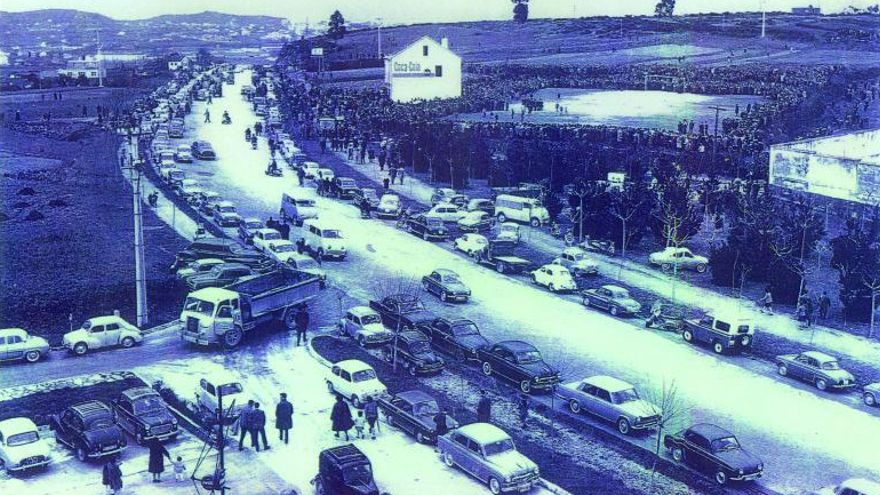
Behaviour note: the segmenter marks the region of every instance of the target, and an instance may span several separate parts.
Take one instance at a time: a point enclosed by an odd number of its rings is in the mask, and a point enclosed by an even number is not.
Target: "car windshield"
[[[441,218],[432,216],[426,216],[425,219],[426,224],[432,226],[442,226],[443,222]]]
[[[371,369],[364,369],[366,370],[361,370],[353,373],[352,376],[354,382],[362,382],[372,380],[377,378],[375,371]]]
[[[259,221],[251,221],[253,222],[248,222],[246,225],[247,228],[252,229],[256,229],[261,228],[263,227],[263,223]]]
[[[381,202],[384,206],[389,207],[397,207],[399,203],[399,199],[397,198],[382,198]]]
[[[98,415],[97,416],[86,418],[84,420],[86,430],[89,430],[112,427],[115,424],[111,415]]]
[[[220,206],[219,209],[221,212],[228,213],[226,212],[231,213],[236,211],[236,210],[234,206]]]
[[[315,201],[313,200],[296,200],[296,204],[301,207],[314,207],[315,205]]]
[[[219,392],[223,394],[224,397],[233,395],[241,393],[243,391],[243,387],[239,383],[236,382],[224,384],[218,387]]]
[[[207,316],[211,316],[214,311],[214,304],[209,302],[204,301],[193,297],[190,297],[185,300],[184,311],[199,313]]]
[[[266,240],[276,240],[281,239],[281,237],[280,233],[276,232],[265,232],[262,237]]]
[[[139,399],[133,402],[133,412],[136,414],[147,414],[155,412],[160,412],[164,410],[164,405],[159,397],[152,396],[148,396]]]
[[[613,403],[618,404],[622,404],[630,402],[639,400],[640,398],[636,390],[632,389],[620,390],[622,391],[613,392],[611,395]]]
[[[325,230],[323,231],[322,232],[322,237],[325,238],[331,239],[338,238],[342,238],[340,231],[336,230]]]
[[[449,283],[460,283],[460,280],[457,274],[451,273],[447,273],[442,276],[444,282]]]
[[[439,413],[439,408],[436,402],[432,400],[433,401],[427,401],[415,404],[413,408],[414,415],[433,416]]]
[[[510,451],[515,450],[515,447],[511,439],[506,439],[490,443],[484,446],[484,452],[487,457],[494,455],[501,454]]]
[[[712,452],[720,452],[734,450],[741,448],[736,438],[732,436],[727,437],[716,439],[711,442]]]
[[[287,252],[294,252],[296,249],[294,245],[292,244],[282,244],[278,245],[274,245],[272,248],[274,252],[282,253]]]
[[[33,443],[39,441],[39,435],[35,430],[26,432],[15,434],[9,436],[6,443],[8,447],[13,447],[25,445]]]
[[[458,324],[453,327],[453,332],[457,337],[461,337],[473,335],[478,335],[479,332],[475,324],[470,322],[466,323]]]
[[[364,483],[371,483],[373,476],[371,466],[368,464],[359,464],[361,465],[347,466],[342,470],[344,480],[348,485]]]
[[[415,354],[422,354],[431,352],[430,344],[426,341],[418,341],[411,343],[410,348],[411,352]]]
[[[835,361],[827,361],[822,363],[821,368],[824,370],[837,370],[841,369],[838,361],[834,360]]]
[[[526,351],[520,351],[516,353],[516,359],[518,363],[523,364],[528,364],[537,363],[541,361],[541,357],[540,353],[536,350],[530,350]]]
[[[376,324],[381,323],[381,316],[374,314],[369,314],[361,317],[360,321],[362,325],[372,324]]]
[[[628,292],[621,290],[615,290],[611,292],[611,297],[615,299],[627,299],[630,297],[629,296]]]

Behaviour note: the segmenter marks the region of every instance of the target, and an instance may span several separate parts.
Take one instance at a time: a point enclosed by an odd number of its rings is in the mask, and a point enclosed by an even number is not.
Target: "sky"
[[[67,8],[99,13],[117,19],[140,19],[164,14],[195,13],[210,10],[238,14],[272,15],[289,19],[296,23],[303,23],[307,19],[313,23],[326,20],[335,9],[339,9],[347,20],[376,22],[378,18],[385,24],[510,19],[513,4],[508,0],[249,0],[156,0],[134,2],[118,0],[1,0],[0,11],[22,11],[49,8]],[[574,17],[598,15],[618,16],[651,14],[657,0],[532,0],[530,4],[531,17]],[[763,2],[768,10],[786,11],[795,6],[804,6],[811,3],[822,7],[824,12],[837,12],[850,5],[864,7],[879,0],[678,0],[677,13],[759,11]]]

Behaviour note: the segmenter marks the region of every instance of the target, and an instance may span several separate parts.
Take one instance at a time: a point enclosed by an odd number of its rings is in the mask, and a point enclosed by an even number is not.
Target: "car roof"
[[[321,452],[320,456],[328,458],[337,464],[343,465],[355,462],[359,464],[363,463],[364,461],[369,462],[369,460],[364,453],[352,444],[341,445],[343,446],[332,447]]]
[[[586,254],[586,252],[583,248],[577,247],[567,247],[563,249],[562,253],[571,255],[572,254]]]
[[[624,288],[619,286],[613,285],[602,285],[601,288],[609,290],[613,292],[625,291],[629,292]]]
[[[195,260],[196,263],[203,264],[218,264],[225,263],[226,261],[222,259],[218,258],[200,258]]]
[[[234,206],[234,204],[232,201],[224,200],[217,203],[220,206]]]
[[[100,316],[87,319],[94,325],[98,325],[110,323],[116,323],[118,322],[127,323],[125,320],[118,316],[114,315],[108,315],[104,316]]]
[[[158,396],[158,393],[150,387],[143,386],[141,387],[136,387],[128,389],[122,392],[121,395],[129,401],[133,401],[142,398],[146,396]]]
[[[4,433],[7,436],[14,433],[29,431],[35,431],[38,429],[34,422],[31,419],[22,417],[15,417],[0,421],[0,432]]]
[[[421,341],[428,341],[428,338],[421,332],[417,330],[406,330],[398,333],[398,338],[409,343]]]
[[[441,269],[436,269],[433,271],[444,277],[447,276],[458,276],[457,273],[452,270],[448,269],[444,269],[440,268]]]
[[[800,354],[815,359],[820,362],[837,361],[837,358],[819,351],[806,351]]]
[[[413,404],[431,401],[432,402],[436,402],[435,399],[428,394],[419,390],[411,390],[394,394],[399,398],[409,403]]]
[[[498,427],[488,423],[473,423],[459,427],[456,431],[472,439],[481,445],[485,445],[504,440],[510,439],[509,435]]]
[[[512,351],[528,351],[537,350],[534,346],[528,343],[523,341],[513,340],[508,340],[506,341],[498,342],[496,345],[504,347]]]
[[[360,317],[367,315],[375,315],[379,314],[372,309],[366,306],[356,306],[349,309],[348,312],[355,316]]]
[[[399,294],[394,294],[387,296],[388,300],[396,302],[414,302],[419,300],[418,296],[413,294],[397,293]]]
[[[880,494],[880,483],[870,480],[862,478],[852,478],[842,482],[839,486],[843,488],[847,488],[869,495]]]
[[[707,439],[712,440],[734,436],[731,432],[715,425],[704,423],[693,425],[687,429]]]
[[[100,413],[111,413],[110,408],[103,402],[95,400],[91,400],[89,401],[81,402],[69,407],[72,410],[81,416],[88,416]]]
[[[607,375],[598,375],[584,379],[583,382],[584,382],[605,390],[611,393],[632,389],[634,387],[627,382]]]
[[[280,233],[278,230],[270,228],[264,228],[256,229],[255,233],[261,233],[265,234],[268,233],[272,233],[280,235]]]
[[[373,369],[372,367],[362,361],[353,359],[348,359],[350,360],[345,360],[335,363],[335,366],[350,372],[355,372],[368,369]]]
[[[254,222],[260,222],[262,225],[263,221],[262,220],[256,217],[247,217],[242,220],[247,223]]]
[[[0,329],[0,336],[7,336],[16,335],[27,336],[27,332],[21,328],[7,328],[3,329]]]

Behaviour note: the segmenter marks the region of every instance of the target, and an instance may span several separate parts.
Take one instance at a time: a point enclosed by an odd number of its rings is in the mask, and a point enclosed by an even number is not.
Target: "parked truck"
[[[474,253],[475,260],[479,263],[493,266],[496,271],[500,273],[520,273],[532,264],[527,260],[514,255],[514,251],[516,244],[514,241],[505,239],[496,239],[489,241],[487,246],[481,250]]]
[[[184,341],[200,345],[221,344],[228,348],[238,347],[245,334],[253,330],[265,327],[274,322],[281,322],[288,330],[295,329],[295,316],[300,305],[317,296],[323,285],[319,276],[283,267],[270,272],[243,279],[224,288],[204,288],[190,293],[186,299],[180,318],[182,324],[181,337]]]

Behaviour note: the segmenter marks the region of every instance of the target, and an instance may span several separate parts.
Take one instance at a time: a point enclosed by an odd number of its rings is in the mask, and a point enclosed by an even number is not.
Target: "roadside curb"
[[[555,484],[550,482],[543,478],[540,478],[538,484],[540,486],[547,490],[555,495],[572,495],[570,492],[562,488]]]
[[[305,346],[307,353],[314,359],[321,364],[330,369],[334,364],[322,356],[316,351],[314,349],[312,344],[314,337],[326,336],[330,334],[330,332],[324,332],[307,339]],[[323,327],[326,328],[332,328],[330,327]]]

